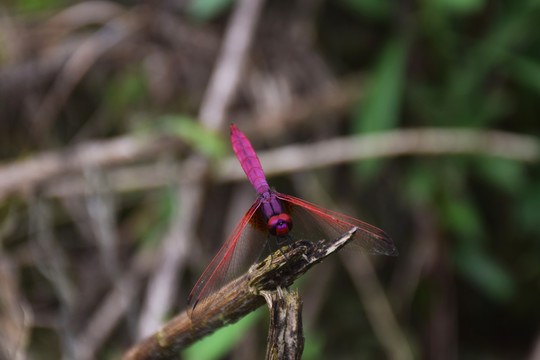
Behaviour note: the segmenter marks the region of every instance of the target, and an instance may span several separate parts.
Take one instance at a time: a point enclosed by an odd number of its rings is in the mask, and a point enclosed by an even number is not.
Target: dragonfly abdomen
[[[251,144],[245,135],[238,130],[235,125],[231,125],[231,138],[233,149],[237,156],[241,165],[249,180],[257,192],[257,193],[262,194],[269,190],[269,186],[267,182],[259,160]]]

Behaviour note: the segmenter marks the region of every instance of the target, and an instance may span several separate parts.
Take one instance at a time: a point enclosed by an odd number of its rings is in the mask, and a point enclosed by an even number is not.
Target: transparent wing
[[[261,222],[259,209],[261,202],[260,197],[244,215],[219,251],[205,270],[195,285],[188,298],[188,305],[192,304],[190,316],[196,316],[196,307],[199,302],[209,300],[218,289],[241,274],[251,265],[255,262],[262,251],[267,235],[265,228],[260,227]]]
[[[367,253],[398,256],[398,251],[390,237],[383,231],[376,227],[351,217],[332,211],[323,208],[295,197],[279,193],[275,195],[283,201],[286,211],[291,217],[293,225],[292,229],[290,233],[295,239],[317,240],[324,239],[333,239],[355,227],[359,229],[354,235],[352,245]]]

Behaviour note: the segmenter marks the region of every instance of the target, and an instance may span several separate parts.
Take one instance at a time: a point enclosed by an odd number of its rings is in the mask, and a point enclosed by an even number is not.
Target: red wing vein
[[[319,220],[334,232],[338,230],[345,231],[354,227],[358,227],[360,231],[354,237],[357,239],[353,242],[364,251],[381,254],[390,255],[397,255],[397,250],[392,240],[385,232],[374,226],[354,218],[329,210],[323,208],[319,206],[291,196],[282,194],[277,194],[278,198],[299,207],[307,213],[311,213],[315,220]],[[326,235],[333,235],[330,232]]]
[[[232,233],[203,273],[197,282],[189,297],[188,302],[189,303],[194,295],[198,295],[193,307],[195,307],[197,303],[200,299],[205,297],[205,292],[210,284],[214,282],[215,276],[223,266],[228,266],[227,262],[232,258],[231,254],[235,251],[236,243],[246,225],[248,224],[251,218],[260,205],[260,201],[256,201],[251,207],[236,226]]]
[[[377,234],[380,233],[386,235],[383,231],[378,228],[374,226],[352,217],[326,209],[314,204],[289,195],[280,194],[279,198],[283,200],[288,201],[298,206],[301,206],[324,217],[328,218],[329,217],[336,221],[347,225],[351,227],[358,227],[363,230],[374,236],[379,238],[383,238],[388,237]]]

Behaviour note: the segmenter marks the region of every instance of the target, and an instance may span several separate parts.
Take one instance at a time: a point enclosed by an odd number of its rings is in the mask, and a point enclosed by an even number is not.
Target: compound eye
[[[283,213],[281,214],[272,216],[268,221],[268,226],[269,232],[273,235],[280,236],[284,236],[290,232],[292,228],[292,221],[289,215]]]

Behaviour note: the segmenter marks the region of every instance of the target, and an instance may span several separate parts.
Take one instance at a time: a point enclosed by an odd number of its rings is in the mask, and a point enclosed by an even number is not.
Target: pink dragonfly
[[[269,187],[259,160],[249,140],[235,125],[231,125],[231,139],[233,148],[246,175],[258,194],[256,201],[244,215],[227,240],[196,283],[188,298],[188,304],[194,299],[192,311],[200,301],[209,297],[220,287],[232,279],[248,266],[256,261],[268,239],[274,236],[278,245],[298,239],[307,239],[318,240],[338,237],[354,227],[359,228],[354,236],[352,244],[367,253],[387,255],[397,255],[398,251],[390,237],[383,231],[362,221],[323,208],[292,196],[279,193]]]

